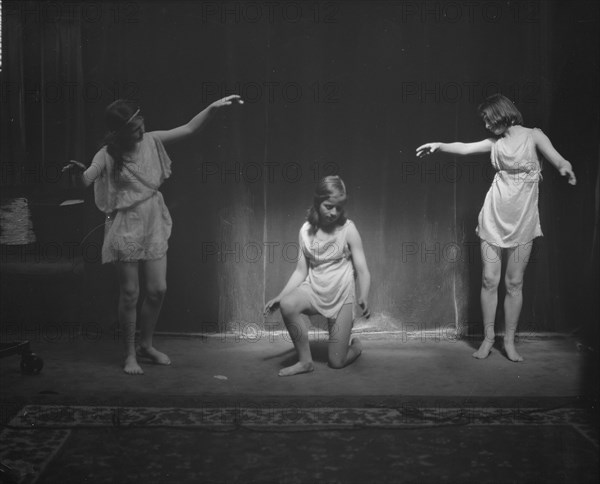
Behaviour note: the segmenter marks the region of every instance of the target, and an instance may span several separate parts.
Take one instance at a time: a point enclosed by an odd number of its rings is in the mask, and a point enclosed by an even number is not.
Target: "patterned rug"
[[[419,408],[407,405],[401,408],[333,408],[257,406],[216,408],[212,407],[188,408],[29,405],[21,409],[0,434],[0,462],[9,469],[7,476],[20,483],[49,482],[161,482],[362,482],[544,482],[598,482],[598,434],[586,410],[571,408],[538,409],[532,408]]]

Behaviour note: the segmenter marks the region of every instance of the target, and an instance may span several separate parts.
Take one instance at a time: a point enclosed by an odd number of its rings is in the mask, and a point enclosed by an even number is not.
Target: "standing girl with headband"
[[[72,161],[64,167],[63,171],[76,166],[83,169],[82,182],[86,186],[94,183],[95,201],[98,208],[106,214],[105,232],[102,253],[102,263],[115,263],[120,287],[118,313],[125,345],[124,372],[130,374],[144,374],[137,358],[145,358],[157,364],[171,365],[170,357],[153,347],[153,335],[166,290],[167,249],[172,223],[170,215],[159,190],[160,184],[171,175],[171,161],[164,146],[182,140],[199,132],[215,111],[234,102],[243,103],[239,95],[231,95],[211,104],[186,124],[170,130],[144,133],[144,121],[139,108],[124,100],[118,100],[106,107],[105,118],[108,132],[104,140],[104,145],[93,158],[91,165],[87,168],[80,162]],[[145,296],[139,317],[141,333],[139,343],[135,345],[135,338],[140,275],[142,271],[144,276]]]
[[[279,376],[288,376],[314,371],[307,330],[301,314],[311,315],[320,314],[328,319],[329,329],[328,361],[330,367],[338,369],[350,364],[361,354],[362,348],[358,338],[350,339],[356,304],[361,307],[363,317],[370,317],[367,301],[370,287],[370,275],[367,265],[360,236],[354,224],[345,217],[346,188],[339,176],[329,176],[320,180],[316,188],[312,207],[308,210],[307,219],[299,231],[299,258],[294,272],[280,294],[265,305],[265,314],[279,308],[298,355],[298,363],[280,370]],[[358,299],[355,295],[355,274],[359,283]]]
[[[479,349],[472,355],[480,360],[488,356],[495,341],[494,323],[498,299],[497,292],[501,274],[502,252],[506,251],[507,265],[505,278],[506,294],[504,302],[505,325],[504,348],[507,357],[514,362],[523,361],[522,356],[516,351],[514,341],[522,305],[522,291],[524,274],[531,252],[534,239],[542,235],[538,210],[538,184],[541,179],[541,168],[538,151],[574,186],[576,181],[571,164],[556,151],[549,139],[540,129],[522,127],[523,119],[521,114],[510,100],[499,94],[494,94],[479,106],[479,112],[487,128],[495,137],[472,143],[427,143],[417,148],[417,156],[422,157],[437,151],[460,155],[491,152],[491,161],[497,172],[479,214],[477,232],[479,237],[483,267],[481,296],[484,330],[484,339]]]

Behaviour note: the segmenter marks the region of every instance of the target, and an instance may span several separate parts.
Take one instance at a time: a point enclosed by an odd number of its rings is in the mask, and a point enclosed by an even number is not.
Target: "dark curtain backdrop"
[[[298,234],[319,176],[338,173],[345,181],[349,192],[348,213],[361,232],[372,277],[372,320],[358,322],[362,328],[454,331],[464,335],[480,329],[479,293],[481,265],[476,228],[477,216],[493,175],[488,155],[465,158],[437,155],[422,161],[414,157],[415,148],[426,141],[476,141],[488,136],[475,108],[487,95],[500,91],[515,101],[529,127],[541,127],[574,167],[580,183],[574,189],[546,162],[539,196],[544,238],[538,239],[526,277],[522,331],[596,331],[598,275],[598,8],[595,2],[369,2],[96,2],[97,12],[77,5],[73,22],[38,23],[38,30],[30,29],[18,5],[5,19],[6,41],[3,80],[27,84],[27,71],[43,82],[61,77],[77,83],[77,100],[51,104],[45,99],[25,99],[20,91],[8,95],[11,125],[3,125],[3,163],[40,167],[49,160],[92,157],[103,134],[102,109],[120,96],[140,102],[148,130],[170,128],[184,123],[211,102],[227,94],[240,93],[246,104],[221,111],[198,138],[169,148],[175,172],[162,188],[175,223],[169,251],[168,293],[158,329],[164,331],[248,330],[263,326],[262,305],[281,290],[294,269]],[[103,292],[114,306],[115,282],[111,271],[90,260],[89,271],[99,274],[91,299]],[[101,244],[100,218],[88,193],[87,247]],[[265,321],[281,328],[278,312]],[[3,180],[13,187],[19,183],[15,177]]]
[[[34,187],[49,191],[69,187],[70,181],[60,176],[60,168],[70,158],[82,159],[86,154],[84,112],[85,108],[84,77],[82,59],[82,17],[70,14],[58,4],[49,4],[47,9],[42,10],[37,2],[3,2],[3,27],[2,112],[2,174],[1,183],[4,188],[13,186]]]

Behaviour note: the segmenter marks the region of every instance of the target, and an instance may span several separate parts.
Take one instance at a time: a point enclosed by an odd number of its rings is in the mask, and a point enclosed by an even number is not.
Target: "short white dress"
[[[308,266],[308,274],[306,280],[298,287],[305,291],[314,307],[323,316],[330,319],[336,319],[344,304],[352,304],[352,314],[355,315],[355,273],[352,261],[350,248],[346,240],[349,227],[354,224],[348,219],[343,226],[339,226],[331,233],[320,231],[318,238],[307,221],[300,229],[299,238],[300,249],[306,258]]]
[[[123,167],[119,172],[115,168],[115,163],[104,146],[96,155],[90,167],[92,172],[98,170],[94,188],[96,205],[106,216],[104,240],[102,250],[102,262],[129,262],[159,259],[166,254],[172,226],[171,217],[158,188],[171,175],[171,161],[161,141],[149,133],[145,133],[137,154],[125,160]]]
[[[492,245],[504,248],[509,248],[529,243],[535,238],[543,235],[540,223],[538,205],[539,183],[542,179],[540,162],[532,135],[534,130],[530,129],[523,141],[516,149],[512,150],[506,145],[504,138],[498,139],[494,144],[491,151],[491,161],[496,171],[495,176],[478,217],[477,235]]]

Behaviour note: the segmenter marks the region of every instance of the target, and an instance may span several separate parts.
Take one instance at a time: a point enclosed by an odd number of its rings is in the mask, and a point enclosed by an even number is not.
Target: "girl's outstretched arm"
[[[165,144],[182,140],[200,131],[215,111],[222,107],[231,105],[234,101],[243,105],[243,101],[239,95],[231,95],[214,102],[207,107],[193,118],[187,123],[181,126],[169,130],[153,131],[152,134],[160,139]]]
[[[490,152],[495,141],[492,137],[481,141],[470,143],[455,142],[451,143],[443,143],[437,142],[429,143],[419,146],[416,150],[416,155],[419,157],[423,157],[431,154],[437,151],[460,155],[466,155]]]
[[[360,235],[354,224],[350,224],[347,234],[347,240],[351,251],[353,264],[357,274],[359,290],[358,298],[357,302],[363,311],[363,316],[369,318],[370,312],[368,305],[368,297],[370,289],[371,276],[368,268]]]
[[[287,283],[278,296],[277,296],[266,303],[264,311],[265,315],[277,309],[282,298],[291,292],[301,284],[306,278],[308,274],[308,265],[304,253],[300,250],[298,262],[294,271]]]
[[[548,161],[557,168],[560,174],[568,177],[568,183],[572,185],[576,185],[576,179],[571,163],[562,157],[553,146],[549,138],[539,129],[533,129],[532,135],[537,148]]]

